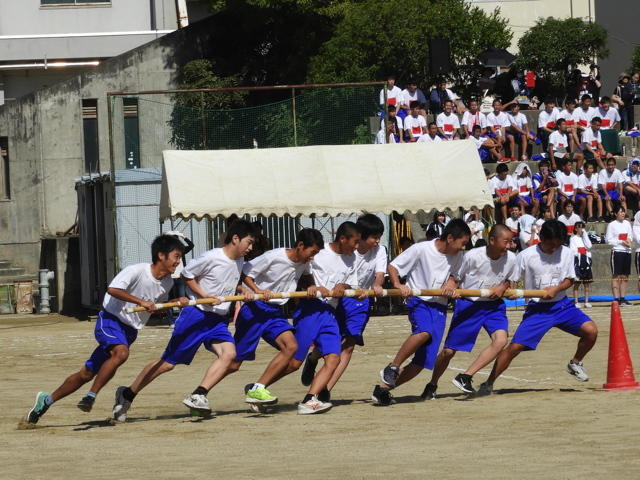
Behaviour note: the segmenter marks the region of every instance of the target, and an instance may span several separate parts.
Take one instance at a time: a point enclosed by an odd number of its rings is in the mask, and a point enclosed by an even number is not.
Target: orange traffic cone
[[[607,378],[607,383],[603,385],[603,390],[627,390],[640,389],[640,383],[636,382],[625,332],[619,307],[618,302],[613,302],[611,306],[611,316],[608,367]]]

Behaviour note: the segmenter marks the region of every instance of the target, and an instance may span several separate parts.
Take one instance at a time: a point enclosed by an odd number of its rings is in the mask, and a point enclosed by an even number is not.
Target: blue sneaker
[[[33,408],[29,411],[26,417],[26,421],[31,424],[36,424],[42,415],[48,410],[49,406],[45,403],[45,399],[50,395],[45,392],[38,392]]]

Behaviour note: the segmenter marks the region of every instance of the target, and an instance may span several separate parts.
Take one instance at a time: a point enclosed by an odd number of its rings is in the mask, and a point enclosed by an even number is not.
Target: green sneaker
[[[28,413],[26,417],[26,421],[31,424],[36,424],[41,416],[48,410],[49,406],[50,405],[46,405],[45,400],[49,394],[45,392],[40,392],[36,395],[36,399],[33,407]]]
[[[277,403],[277,397],[272,395],[265,387],[260,387],[260,388],[252,390],[246,392],[245,402],[248,403],[253,404],[257,403],[262,404],[266,404],[268,405]]]

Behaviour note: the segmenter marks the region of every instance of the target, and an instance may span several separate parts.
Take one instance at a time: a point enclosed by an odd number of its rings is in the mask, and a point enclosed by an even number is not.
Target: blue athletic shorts
[[[617,190],[608,190],[607,192],[609,195],[610,199],[614,201],[619,200],[620,196]],[[602,200],[603,199],[604,201],[605,195],[602,191],[601,192],[600,190],[599,194]]]
[[[236,345],[236,361],[255,360],[255,353],[261,337],[275,348],[278,348],[275,342],[276,338],[285,331],[290,331],[294,330],[279,305],[270,304],[262,301],[255,301],[245,303],[240,310],[236,324],[234,338]]]
[[[168,344],[161,358],[168,363],[175,365],[180,364],[190,365],[200,346],[204,344],[206,349],[213,352],[212,343],[229,342],[233,343],[233,338],[228,329],[228,319],[215,313],[201,310],[194,306],[183,308],[175,323],[173,332]]]
[[[446,306],[438,303],[424,301],[416,297],[410,297],[406,303],[409,310],[408,317],[411,324],[412,334],[426,332],[430,334],[429,340],[417,350],[412,360],[413,363],[427,369],[432,369],[434,365],[442,339],[446,322]]]
[[[530,302],[527,306],[521,323],[513,336],[512,343],[524,345],[526,350],[535,350],[538,344],[543,337],[551,328],[555,327],[578,337],[581,325],[592,320],[576,307],[572,299],[566,297],[558,302]]]
[[[342,337],[350,337],[354,338],[356,345],[364,346],[363,333],[369,319],[369,297],[363,300],[359,300],[355,298],[341,297],[336,311],[336,315],[340,331]]]
[[[137,337],[138,330],[121,322],[117,316],[103,310],[100,311],[95,325],[94,332],[95,337],[99,345],[95,349],[89,359],[85,362],[85,366],[90,370],[95,373],[99,371],[104,362],[110,358],[110,350],[113,345],[126,345],[127,347],[134,343]]]
[[[532,204],[532,199],[531,195],[526,195],[522,196],[518,196],[517,195],[516,200],[523,201],[528,205],[531,206]]]
[[[470,352],[473,348],[481,328],[484,328],[489,336],[498,330],[504,330],[508,332],[508,322],[505,303],[501,300],[491,301],[472,301],[462,298],[455,301],[456,305],[454,313],[448,333],[444,343],[444,348],[460,351]]]
[[[341,337],[336,317],[334,308],[318,299],[307,299],[301,301],[293,315],[295,330],[295,334],[298,345],[298,349],[294,358],[300,361],[305,360],[308,351],[312,344],[316,345],[323,356],[330,354],[341,354]]]

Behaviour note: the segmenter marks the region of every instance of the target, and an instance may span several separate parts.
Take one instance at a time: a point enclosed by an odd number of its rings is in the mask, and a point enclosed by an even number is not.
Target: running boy
[[[244,255],[250,252],[255,238],[255,228],[249,221],[237,220],[230,225],[225,238],[223,247],[210,250],[190,261],[182,272],[182,277],[187,287],[187,293],[190,299],[215,298],[212,304],[185,307],[180,313],[167,346],[160,359],[146,365],[129,387],[120,386],[116,391],[112,417],[117,421],[125,422],[127,412],[136,396],[140,391],[160,375],[174,369],[177,364],[189,365],[202,345],[217,356],[219,360],[212,363],[198,388],[182,402],[188,407],[206,414],[212,413],[207,397],[208,393],[224,376],[236,353],[233,338],[228,330],[230,302],[221,303],[216,297],[228,296],[236,293],[253,294],[239,285]]]
[[[34,406],[28,413],[26,419],[28,423],[36,424],[52,404],[76,391],[95,377],[93,384],[87,395],[80,400],[77,407],[86,412],[90,412],[99,392],[113,376],[118,368],[128,359],[130,347],[136,340],[138,330],[144,327],[150,317],[150,313],[156,310],[155,304],[166,300],[173,285],[172,274],[181,262],[184,246],[175,236],[161,235],[154,240],[151,247],[152,264],[137,264],[126,267],[110,283],[95,325],[95,336],[99,345],[79,371],[71,375],[51,394],[41,392],[37,394]],[[144,312],[127,313],[126,309],[132,306],[146,307]],[[184,305],[188,304],[188,299],[180,297],[179,301]]]
[[[455,310],[443,349],[438,355],[430,382],[425,389],[425,399],[430,400],[435,399],[438,381],[444,372],[457,351],[471,352],[482,327],[491,338],[491,344],[485,348],[464,373],[460,373],[452,380],[454,385],[465,393],[473,394],[472,376],[494,360],[506,345],[508,337],[508,322],[505,304],[501,297],[508,287],[519,280],[515,254],[508,250],[512,232],[505,225],[495,224],[489,235],[489,245],[483,248],[475,248],[465,253],[460,272],[460,289],[490,289],[490,295],[485,298],[461,298],[456,301]]]
[[[579,338],[576,352],[567,365],[567,371],[581,381],[588,381],[588,375],[582,363],[585,356],[592,348],[596,342],[598,331],[595,323],[574,305],[573,301],[565,295],[565,290],[571,287],[576,278],[573,253],[568,247],[562,246],[566,238],[566,227],[558,220],[547,220],[542,226],[540,234],[541,243],[522,251],[517,258],[518,269],[523,277],[525,289],[544,289],[547,293],[543,298],[529,300],[521,323],[517,329],[511,342],[498,356],[487,381],[480,386],[479,394],[491,394],[496,379],[507,369],[514,358],[525,350],[535,350],[539,342],[551,328],[556,327]]]
[[[420,373],[424,368],[433,369],[445,326],[448,297],[452,297],[458,284],[459,274],[463,259],[463,250],[470,237],[470,229],[462,219],[454,219],[447,224],[441,236],[435,240],[417,243],[398,256],[389,264],[388,271],[393,287],[401,290],[403,297],[409,297],[413,289],[441,288],[444,296],[425,296],[408,298],[406,304],[408,309],[412,332],[402,345],[391,363],[380,372],[383,383],[375,386],[372,396],[374,404],[388,406],[393,402],[390,390],[410,380]],[[413,354],[412,362],[402,368],[402,364]],[[407,277],[406,285],[401,284],[400,277]]]

